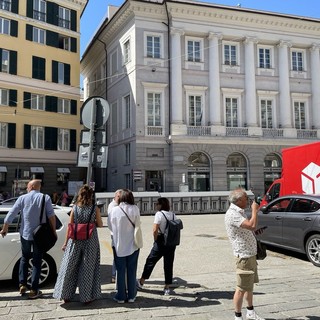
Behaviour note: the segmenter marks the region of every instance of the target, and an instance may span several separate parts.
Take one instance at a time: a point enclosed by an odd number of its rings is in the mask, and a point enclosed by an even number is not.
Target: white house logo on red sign
[[[309,165],[303,169],[301,174],[302,190],[304,193],[311,194],[319,194],[320,192],[320,166],[312,162]]]

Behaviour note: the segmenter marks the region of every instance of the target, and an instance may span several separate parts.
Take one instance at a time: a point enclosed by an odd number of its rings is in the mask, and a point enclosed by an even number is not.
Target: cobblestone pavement
[[[102,286],[103,298],[88,305],[84,305],[77,301],[65,304],[52,298],[53,284],[43,289],[43,298],[35,300],[29,300],[20,296],[11,282],[7,281],[0,281],[0,320],[5,319],[33,320],[40,319],[157,319],[169,318],[176,320],[180,319],[191,320],[221,320],[234,319],[232,300],[235,280],[234,263],[230,244],[226,236],[224,225],[224,214],[219,215],[196,215],[182,216],[184,227],[182,234],[181,245],[177,247],[174,270],[174,277],[175,294],[171,296],[162,295],[163,283],[162,259],[156,266],[150,280],[147,280],[143,291],[139,292],[135,303],[118,304],[112,300],[115,290],[115,285],[110,282],[112,258],[110,244],[110,236],[106,227],[100,229]],[[320,320],[320,269],[314,266],[302,255],[294,255],[274,249],[268,251],[268,257],[259,263],[259,270],[260,282],[255,288],[254,297],[254,303],[256,310],[260,315],[269,320]],[[141,218],[144,237],[144,246],[140,252],[138,271],[140,276],[146,258],[152,245],[151,235],[153,217],[145,217]]]

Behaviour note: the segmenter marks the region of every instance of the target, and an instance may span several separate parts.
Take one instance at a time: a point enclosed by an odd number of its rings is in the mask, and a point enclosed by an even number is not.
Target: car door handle
[[[311,221],[313,220],[309,217],[307,217],[302,220],[306,221]]]
[[[280,216],[276,216],[275,219],[278,220],[282,220],[282,217]]]

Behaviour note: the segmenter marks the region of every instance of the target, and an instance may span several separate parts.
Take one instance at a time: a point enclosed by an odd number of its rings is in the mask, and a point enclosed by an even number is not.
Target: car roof
[[[63,215],[65,212],[65,214],[69,215],[72,209],[73,208],[68,207],[64,207],[56,205],[53,205],[53,207],[56,215],[57,213],[58,217],[59,215]],[[0,206],[0,213],[3,212],[8,212],[13,206],[13,204],[5,204]]]
[[[12,204],[14,204],[18,198],[19,197],[15,197],[11,198],[4,200],[0,202],[0,205],[4,205],[9,204],[7,205]]]
[[[292,199],[297,198],[307,199],[311,199],[315,200],[320,201],[320,195],[310,194],[289,194],[291,195],[282,196],[274,200],[284,199],[288,199],[288,198]]]

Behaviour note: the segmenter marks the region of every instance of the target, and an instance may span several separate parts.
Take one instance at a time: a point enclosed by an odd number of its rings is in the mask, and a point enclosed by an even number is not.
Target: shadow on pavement
[[[289,257],[296,258],[300,260],[307,261],[309,261],[306,255],[302,253],[291,251],[281,248],[277,247],[267,244],[266,243],[267,249],[267,250],[271,251],[276,254],[277,253],[289,256]]]
[[[84,304],[77,301],[66,303],[61,304],[61,307],[67,310],[97,309],[110,308],[147,309],[158,307],[160,306],[173,307],[196,308],[206,306],[212,306],[221,304],[221,302],[215,299],[219,297],[228,297],[229,300],[231,296],[229,292],[215,292],[211,294],[208,292],[205,294],[195,294],[191,295],[177,294],[169,296],[164,296],[159,295],[159,291],[157,291],[158,298],[155,296],[154,298],[146,296],[138,295],[134,303],[129,303],[119,304],[112,300],[114,293],[105,293],[102,295],[102,299],[94,301],[89,304]]]

